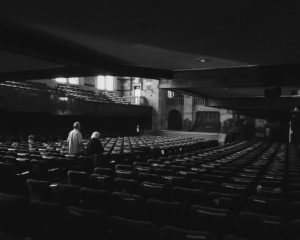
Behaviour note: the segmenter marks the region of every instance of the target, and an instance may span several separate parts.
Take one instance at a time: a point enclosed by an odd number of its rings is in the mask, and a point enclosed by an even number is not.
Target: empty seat
[[[16,188],[17,180],[16,173],[16,169],[14,165],[9,163],[1,163],[0,161],[0,192],[13,193],[15,192]]]
[[[89,184],[89,174],[85,172],[78,171],[74,171],[70,170],[69,172],[68,170],[68,180],[69,184],[75,185],[81,187],[87,187]]]
[[[144,200],[141,196],[137,195],[130,194],[117,192],[113,192],[111,195],[112,207],[112,212],[116,215],[125,217],[133,219],[141,219],[143,216],[143,212]]]
[[[0,193],[0,229],[8,233],[21,235],[22,236],[28,236],[30,232],[29,231],[29,223],[28,218],[30,211],[30,202],[28,198],[22,196]]]
[[[108,227],[108,216],[105,214],[99,211],[92,210],[75,207],[69,207],[67,210],[67,222],[64,223],[64,225],[67,225],[68,235],[67,239],[78,240],[83,240],[88,239],[92,240],[101,239],[106,239],[107,235]]]
[[[74,185],[54,183],[50,185],[50,189],[53,196],[54,201],[61,204],[65,206],[77,206],[80,204],[80,200],[79,187]]]
[[[159,238],[159,233],[158,229],[155,224],[147,221],[138,221],[116,216],[113,216],[109,218],[109,228],[111,231],[111,236],[113,240],[142,240],[140,239],[147,240],[158,240]]]
[[[118,164],[116,165],[115,166],[115,170],[119,170],[132,171],[133,169],[134,168],[130,165],[122,164]]]
[[[186,181],[183,177],[173,176],[162,176],[161,179],[162,183],[163,183],[170,187],[178,186],[182,187],[186,187],[187,184],[188,186],[188,181]]]
[[[299,240],[300,238],[300,219],[294,219],[296,220],[292,220],[289,225],[288,238],[290,240]]]
[[[133,193],[133,194],[139,192],[139,185],[137,181],[130,179],[116,178],[113,180],[113,184],[114,190],[118,192]]]
[[[218,185],[218,184],[212,181],[207,181],[195,179],[192,179],[190,182],[190,186],[194,188],[203,189],[204,189],[208,192],[211,191],[215,191],[217,189]]]
[[[14,235],[1,232],[0,233],[0,239],[3,240],[25,240],[29,239],[27,237],[23,237]]]
[[[49,181],[45,181],[32,179],[28,179],[27,181],[27,185],[30,195],[31,199],[33,199],[43,201],[51,201],[52,197],[52,194],[49,187],[51,183]]]
[[[220,183],[224,181],[225,177],[221,175],[207,174],[208,173],[201,175],[201,179],[206,181],[210,181],[218,183]]]
[[[203,230],[215,233],[220,236],[224,234],[232,233],[234,230],[234,221],[233,214],[230,210],[226,209],[214,208],[197,205],[193,205],[190,209],[190,213],[192,217],[191,221],[191,225],[196,229],[199,230]]]
[[[175,171],[171,169],[159,168],[154,168],[154,172],[160,176],[171,176],[175,175]]]
[[[173,187],[172,192],[172,198],[176,201],[182,202],[183,203],[187,205],[194,204],[198,204],[205,203],[207,200],[207,195],[204,189],[196,189],[180,187]]]
[[[167,224],[178,226],[183,226],[186,219],[185,219],[187,212],[186,214],[186,209],[184,205],[182,203],[178,202],[171,202],[163,201],[155,199],[149,199],[146,201],[145,208],[145,213],[148,219],[156,223],[160,226]]]
[[[133,171],[123,170],[116,170],[115,173],[115,177],[118,178],[134,179],[135,177],[135,175]]]
[[[47,180],[48,172],[48,165],[47,161],[41,160],[31,160],[30,163],[32,167],[31,170],[32,177],[36,179],[40,179]]]
[[[49,240],[54,239],[67,239],[68,232],[67,225],[66,211],[65,207],[58,203],[52,203],[34,200],[31,200],[31,209],[30,220],[31,218],[30,225],[31,223],[30,229],[33,239],[45,239]]]
[[[99,189],[109,191],[111,191],[113,186],[112,178],[110,176],[104,175],[94,174],[90,174],[89,180],[89,184],[91,188]]]
[[[161,181],[161,177],[157,174],[143,173],[139,173],[138,176],[138,180],[141,182],[151,182],[160,183]]]
[[[140,184],[141,191],[144,197],[145,196],[147,198],[155,198],[163,200],[167,200],[169,197],[169,190],[166,185],[162,184],[155,183],[151,182],[144,182]]]
[[[212,240],[216,240],[218,239],[217,236],[211,233],[203,231],[193,231],[180,228],[172,226],[166,225],[167,226],[163,226],[160,231],[161,239],[162,240],[186,240],[199,239]]]
[[[83,207],[84,208],[89,209],[102,211],[106,213],[109,213],[111,210],[111,204],[108,192],[103,190],[97,190],[89,188],[84,187],[80,189],[80,193],[81,203]]]
[[[221,190],[225,192],[226,193],[231,193],[235,194],[246,195],[248,192],[248,186],[246,185],[238,184],[226,183],[222,183],[221,186]]]
[[[242,196],[239,194],[234,194],[218,192],[210,192],[208,195],[209,200],[211,205],[215,207],[226,209],[229,209],[233,211],[238,211],[242,209],[244,204],[244,200]]]
[[[289,203],[287,208],[286,217],[289,219],[295,219],[299,218],[300,220],[300,201],[294,201],[296,202],[291,202]]]
[[[258,213],[270,215],[281,216],[283,215],[285,210],[286,210],[284,201],[280,199],[267,198],[263,197],[256,196],[252,196],[248,198],[248,206],[249,210]]]
[[[300,201],[300,190],[298,191],[290,191],[286,194],[288,195],[286,196],[288,200],[292,202],[295,201]]]
[[[241,212],[238,217],[238,226],[240,234],[248,239],[257,239],[261,240],[266,239],[285,239],[286,235],[286,223],[282,218],[268,215],[259,214],[251,212]]]
[[[114,172],[113,169],[109,168],[105,168],[97,167],[94,169],[94,173],[102,175],[106,175],[112,177],[113,177]]]

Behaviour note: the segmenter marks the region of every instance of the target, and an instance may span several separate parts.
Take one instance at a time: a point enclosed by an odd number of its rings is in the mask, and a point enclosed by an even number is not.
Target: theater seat
[[[0,192],[13,193],[16,187],[16,179],[17,181],[16,174],[16,169],[14,165],[9,163],[1,163],[0,161]]]
[[[79,187],[74,185],[66,184],[54,183],[50,185],[50,189],[53,196],[54,201],[61,204],[65,206],[79,206],[80,202]]]
[[[252,196],[248,198],[248,206],[249,210],[254,212],[264,214],[278,216],[282,216],[284,213],[286,209],[286,206],[283,200],[279,199],[268,198],[256,196]]]
[[[28,240],[28,237],[23,237],[9,234],[1,232],[0,233],[0,239],[3,240]]]
[[[30,202],[28,198],[21,196],[14,195],[2,193],[0,193],[0,230],[5,231],[5,232],[22,236],[28,236],[29,232],[30,207]]]
[[[66,211],[65,207],[58,203],[52,203],[40,201],[32,200],[31,203],[31,214],[30,218],[33,219],[29,222],[31,223],[30,229],[33,239],[42,239],[49,240],[58,239],[60,240],[67,239],[68,233],[68,229],[66,228],[67,224]]]
[[[185,222],[187,214],[185,206],[182,203],[178,202],[171,202],[163,201],[155,199],[149,199],[146,201],[145,208],[145,213],[147,218],[152,221],[161,226],[168,224],[176,226],[183,226]]]
[[[287,218],[292,220],[293,219],[298,219],[296,218],[300,219],[300,201],[296,201],[294,202],[290,202],[288,205],[286,215]]]
[[[205,203],[207,200],[207,195],[204,189],[198,189],[179,187],[173,187],[172,192],[172,198],[176,201],[182,202],[183,203],[187,206],[193,204],[198,204]]]
[[[169,190],[166,185],[157,183],[149,182],[144,182],[140,184],[141,191],[144,197],[149,198],[156,198],[162,200],[167,200],[170,196],[169,197],[170,193]]]
[[[137,181],[130,179],[119,178],[115,178],[113,181],[113,187],[115,191],[120,192],[132,194],[139,193],[139,183]]]
[[[98,211],[85,209],[74,207],[69,207],[67,210],[67,222],[64,223],[64,225],[67,225],[68,235],[68,239],[73,240],[84,240],[88,239],[91,240],[106,239],[107,235],[108,227],[108,216],[102,212]]]
[[[259,214],[251,212],[241,212],[238,217],[238,227],[240,234],[250,240],[259,240],[272,239],[281,240],[286,238],[287,227],[285,222],[282,218],[274,216]]]
[[[45,181],[32,179],[28,179],[27,181],[27,185],[30,195],[31,199],[34,200],[47,201],[51,201],[52,199],[52,194],[50,190],[50,184],[52,184],[48,181]]]
[[[217,192],[210,192],[208,195],[209,200],[211,205],[218,208],[229,209],[236,212],[242,209],[244,204],[244,200],[242,196],[238,194],[234,194]]]
[[[133,219],[141,219],[143,216],[144,199],[139,195],[130,194],[118,192],[113,192],[111,195],[112,207],[112,211],[114,215],[116,215]]]
[[[172,226],[166,225],[167,226],[163,226],[160,231],[161,240],[192,240],[199,239],[208,240],[218,240],[217,236],[211,233],[203,231],[193,231],[180,228]]]
[[[88,187],[89,183],[89,174],[85,172],[79,171],[75,171],[70,170],[67,174],[68,174],[68,180],[69,184],[74,185],[81,187]]]
[[[138,179],[138,181],[143,182],[147,182],[160,183],[161,181],[161,177],[157,174],[143,173],[139,173],[137,177]]]
[[[197,205],[193,205],[190,209],[191,220],[191,224],[194,228],[198,230],[202,230],[212,232],[220,236],[224,234],[226,234],[233,233],[234,229],[234,219],[232,211],[231,211],[227,209],[213,208],[204,206]]]
[[[292,240],[299,240],[300,238],[300,219],[294,219],[296,220],[292,220],[289,225],[289,230],[288,234],[289,238],[287,239]]]
[[[102,175],[106,175],[112,177],[113,177],[114,172],[113,169],[109,168],[105,168],[97,167],[95,168],[94,169],[94,173]]]
[[[102,190],[105,190],[110,192],[112,189],[113,184],[112,179],[110,176],[104,175],[94,174],[90,174],[89,180],[89,184],[91,188]]]
[[[113,216],[109,218],[109,228],[111,232],[111,239],[114,240],[142,240],[140,239],[147,240],[159,240],[159,231],[157,227],[154,223],[146,221],[138,221],[116,216]]]
[[[88,209],[102,211],[106,213],[109,213],[111,210],[111,204],[108,192],[103,190],[97,190],[89,188],[84,187],[80,189],[80,193],[81,203],[83,207],[83,208]]]

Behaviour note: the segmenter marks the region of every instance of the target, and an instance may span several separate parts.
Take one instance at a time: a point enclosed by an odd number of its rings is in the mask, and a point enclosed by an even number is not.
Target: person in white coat
[[[69,154],[74,155],[78,155],[83,152],[84,148],[83,147],[83,140],[82,135],[80,131],[80,124],[79,122],[75,122],[73,125],[74,129],[71,131],[69,133],[67,140],[67,142]]]

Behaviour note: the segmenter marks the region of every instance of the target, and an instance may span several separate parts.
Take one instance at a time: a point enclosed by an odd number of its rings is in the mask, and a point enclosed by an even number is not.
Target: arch
[[[218,132],[220,129],[220,112],[216,111],[197,111],[196,114],[196,118],[195,123],[193,127],[193,131],[206,132]]]
[[[182,130],[182,117],[181,113],[177,110],[173,109],[175,110],[171,110],[168,115],[168,129],[171,130]]]

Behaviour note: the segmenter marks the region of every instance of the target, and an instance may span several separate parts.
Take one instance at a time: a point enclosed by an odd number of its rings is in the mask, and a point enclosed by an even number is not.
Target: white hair
[[[91,138],[100,138],[100,133],[96,131],[92,133]]]

